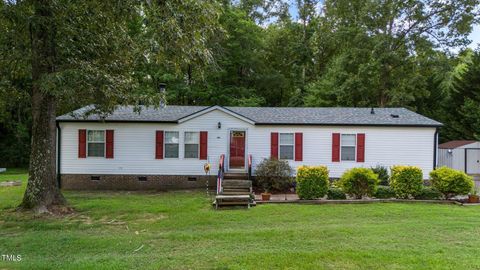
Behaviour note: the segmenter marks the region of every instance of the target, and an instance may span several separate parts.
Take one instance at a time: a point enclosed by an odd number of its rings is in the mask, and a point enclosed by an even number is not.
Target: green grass
[[[12,210],[21,200],[25,185],[18,187],[0,187],[0,254],[22,254],[22,262],[10,262],[0,261],[0,269],[222,269],[462,269],[480,269],[480,208],[433,204],[405,204],[397,203],[350,205],[260,205],[249,210],[212,210],[211,199],[201,192],[140,193],[134,192],[64,192],[70,204],[77,210],[77,214],[63,218],[49,217],[37,218]],[[24,180],[26,175],[14,175]],[[11,176],[0,175],[0,179]]]

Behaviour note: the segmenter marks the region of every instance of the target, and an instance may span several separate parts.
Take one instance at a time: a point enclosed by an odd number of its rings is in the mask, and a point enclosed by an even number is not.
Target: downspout
[[[57,132],[57,185],[60,190],[61,188],[61,128],[59,122],[56,122]]]
[[[437,127],[434,134],[434,146],[433,144],[434,149],[433,154],[433,169],[435,170],[437,167],[437,158],[438,152],[437,154],[438,144],[438,140],[439,132]]]

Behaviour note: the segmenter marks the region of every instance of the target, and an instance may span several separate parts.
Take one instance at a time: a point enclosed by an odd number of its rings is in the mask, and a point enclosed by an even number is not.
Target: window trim
[[[183,132],[183,158],[186,159],[200,159],[200,131],[188,131],[188,130]],[[197,151],[197,157],[185,157],[186,146],[187,144],[185,139],[186,137],[186,133],[196,133],[198,134]],[[190,143],[189,143],[188,145],[194,145]]]
[[[340,158],[340,162],[357,162],[357,149],[358,151],[357,142],[357,133],[340,133],[340,152],[339,150]],[[354,152],[354,159],[352,160],[343,160],[342,157],[342,150],[343,146],[342,141],[342,136],[345,135],[353,135],[355,139],[355,142],[353,146],[351,145],[347,145],[344,147],[354,147],[355,151]]]
[[[86,158],[106,158],[106,129],[87,129],[86,132]],[[103,141],[104,147],[103,156],[89,156],[89,142],[88,135],[89,131],[103,131],[104,135]],[[92,143],[99,143],[101,142],[95,141],[91,142]]]
[[[168,130],[164,130],[163,133],[163,158],[166,159],[179,159],[180,157],[180,131]],[[174,132],[178,133],[178,144],[177,142],[178,148],[178,156],[176,157],[166,157],[166,145],[169,144],[174,144],[172,143],[167,143],[166,140],[166,133],[168,132]]]
[[[295,160],[295,132],[286,132],[280,133],[279,131],[278,140],[278,160],[282,160],[293,161]],[[285,146],[293,146],[292,149],[292,159],[287,159],[281,158],[280,151],[282,145]],[[287,134],[291,134],[293,138],[293,140],[292,144],[281,144],[281,137],[282,133],[283,135]]]

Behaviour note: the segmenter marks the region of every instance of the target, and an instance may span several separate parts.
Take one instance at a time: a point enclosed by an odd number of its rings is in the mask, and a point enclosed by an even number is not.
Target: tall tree
[[[468,57],[468,53],[465,68],[459,75],[455,76],[453,84],[447,97],[443,104],[445,108],[444,120],[447,124],[446,131],[448,136],[457,139],[471,139],[480,140],[480,52],[476,51]],[[458,65],[462,66],[463,62]]]
[[[465,45],[473,22],[478,21],[478,2],[468,0],[454,1],[432,0],[428,1],[416,0],[409,1],[393,0],[384,1],[342,0],[326,0],[324,8],[324,15],[321,19],[321,23],[328,25],[327,32],[317,33],[333,37],[335,41],[332,45],[336,47],[334,56],[329,62],[326,75],[310,86],[310,95],[306,98],[309,105],[332,104],[362,106],[384,106],[409,104],[417,98],[428,94],[423,77],[419,77],[418,62],[422,55],[433,53],[432,48],[447,47]],[[340,91],[334,91],[333,86],[337,87]]]
[[[95,104],[90,113],[108,113],[119,104],[139,104],[139,99],[145,104],[158,104],[161,97],[154,91],[154,86],[146,76],[139,76],[135,71],[141,63],[151,62],[169,64],[174,73],[177,69],[175,65],[198,59],[212,59],[207,43],[202,37],[202,31],[215,28],[217,5],[215,1],[98,1],[77,2],[41,0],[37,1],[24,1],[0,2],[1,13],[9,15],[0,18],[0,28],[7,34],[0,39],[0,60],[2,73],[20,63],[32,71],[27,79],[31,80],[31,88],[28,92],[31,97],[32,125],[32,134],[28,184],[21,207],[41,212],[49,211],[53,206],[66,204],[56,184],[56,131],[55,118],[58,110],[66,110],[87,104]],[[3,80],[2,91],[25,91],[11,85],[11,81]],[[25,57],[25,52],[30,52],[30,57]]]

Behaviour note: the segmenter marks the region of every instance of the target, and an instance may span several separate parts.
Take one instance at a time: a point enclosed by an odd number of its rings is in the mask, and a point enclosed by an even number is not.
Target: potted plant
[[[270,194],[268,189],[265,189],[265,191],[261,193],[262,201],[269,201],[271,196],[271,192]]]
[[[479,203],[480,201],[479,191],[478,188],[473,188],[471,192],[468,197],[468,203]]]

